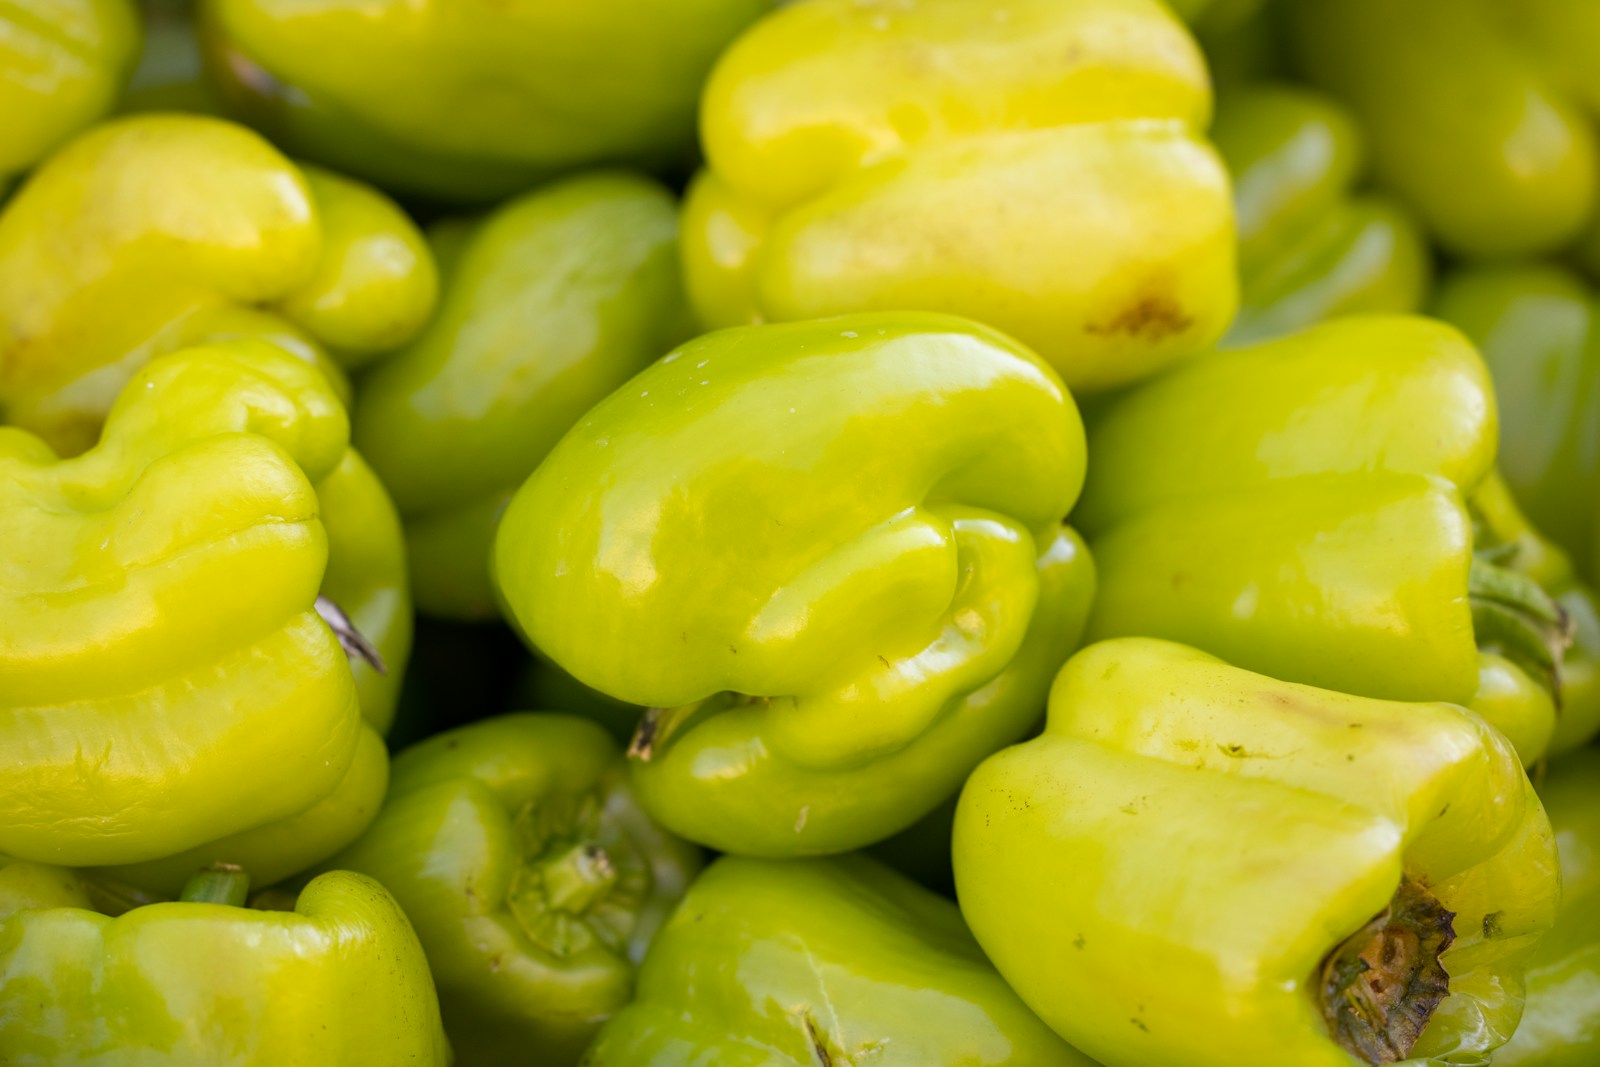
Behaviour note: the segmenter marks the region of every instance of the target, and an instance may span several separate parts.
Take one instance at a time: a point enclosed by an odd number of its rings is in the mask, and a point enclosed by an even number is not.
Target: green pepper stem
[[[617,880],[617,873],[606,850],[591,844],[574,845],[540,864],[546,902],[552,907],[570,914],[582,914],[596,901],[608,893]]]
[[[249,888],[249,877],[241,868],[230,864],[216,864],[211,867],[200,871],[190,878],[184,888],[180,898],[182,902],[223,904],[235,907],[243,907],[247,901]]]
[[[1545,686],[1559,708],[1561,700],[1561,662],[1565,650],[1572,640],[1572,622],[1562,607],[1532,577],[1498,564],[1481,554],[1474,557],[1469,574],[1469,591],[1476,641],[1480,648],[1499,652]]]

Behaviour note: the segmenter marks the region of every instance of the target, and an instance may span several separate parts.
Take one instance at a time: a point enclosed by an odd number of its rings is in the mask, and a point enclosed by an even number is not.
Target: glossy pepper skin
[[[1600,775],[1600,751],[1589,748],[1552,762],[1538,789],[1555,832],[1563,879],[1561,908],[1555,926],[1539,944],[1527,971],[1527,1001],[1521,1024],[1511,1041],[1495,1055],[1495,1067],[1586,1067],[1600,1056]]]
[[[109,112],[138,55],[140,35],[139,18],[131,0],[12,0],[0,8],[0,114],[6,117],[0,128],[0,193],[4,192],[9,178],[32,167],[68,138]]]
[[[1332,321],[1282,339],[1197,359],[1119,398],[1098,415],[1089,443],[1095,462],[1082,505],[1074,516],[1090,536],[1102,579],[1089,626],[1090,639],[1144,635],[1184,641],[1271,676],[1383,699],[1472,702],[1489,654],[1501,654],[1491,673],[1503,672],[1508,656],[1557,700],[1565,626],[1547,590],[1520,574],[1516,534],[1479,525],[1469,500],[1493,470],[1496,430],[1494,399],[1487,370],[1469,342],[1448,325],[1417,317],[1363,316]],[[1547,720],[1555,708],[1517,681]]]
[[[748,24],[771,7],[772,0],[589,0],[583,4],[497,3],[490,0],[423,0],[374,8],[361,0],[336,0],[311,6],[288,0],[202,0],[202,38],[219,91],[241,114],[296,152],[392,188],[449,200],[493,200],[531,187],[555,175],[601,164],[657,165],[686,162],[693,145],[694,110],[703,82],[717,54]]]
[[[404,913],[377,881],[347,871],[323,874],[303,890],[292,911],[255,911],[229,904],[180,901],[148,905],[114,918],[90,910],[82,887],[60,887],[71,873],[57,870],[57,888],[34,893],[26,908],[0,919],[0,1046],[7,1064],[19,1067],[82,1067],[112,1063],[159,1067],[306,1067],[334,1063],[360,1067],[446,1067],[450,1059],[425,958]],[[14,868],[0,868],[0,884]]]
[[[1540,529],[1570,554],[1587,576],[1595,575],[1596,496],[1600,489],[1600,310],[1594,290],[1578,276],[1554,264],[1525,263],[1461,268],[1444,277],[1434,297],[1431,312],[1459,327],[1478,346],[1492,374],[1500,417],[1499,467],[1514,495]]]
[[[691,187],[683,215],[686,278],[695,310],[707,328],[858,312],[918,309],[967,315],[1006,331],[1047,357],[1074,390],[1120,386],[1206,346],[1223,333],[1236,305],[1231,205],[1225,168],[1199,133],[1210,119],[1211,97],[1203,59],[1186,29],[1156,0],[1022,0],[1000,11],[959,0],[928,0],[915,4],[824,0],[785,7],[755,26],[722,57],[707,86],[700,122],[708,166]]]
[[[327,865],[367,873],[392,892],[416,928],[439,990],[444,1021],[461,1067],[526,1061],[533,1049],[542,1065],[574,1064],[600,1023],[632,998],[635,968],[654,934],[700,868],[700,850],[654,827],[630,795],[622,751],[597,724],[569,715],[521,713],[486,720],[432,737],[398,754],[384,811],[361,839]]]
[[[1056,1037],[1009,990],[977,947],[954,906],[863,855],[785,862],[732,857],[719,859],[698,879],[651,947],[641,972],[639,998],[604,1027],[583,1061],[585,1067],[714,1063],[745,1067],[862,1063],[895,1067],[1010,1065],[1033,1067],[1094,1067],[1091,1061]]]
[[[383,791],[382,749],[362,716],[357,678],[337,635],[319,615],[315,602],[332,580],[335,502],[321,499],[350,458],[345,411],[317,369],[262,341],[241,341],[159,357],[138,373],[112,410],[99,445],[75,459],[59,460],[41,440],[17,428],[0,428],[0,612],[0,670],[6,759],[0,777],[7,815],[0,823],[0,855],[66,865],[142,865],[197,848],[249,852],[211,857],[237,863],[269,852],[280,874],[308,867],[344,842],[285,832],[281,824],[324,802],[366,810],[342,817],[347,841],[370,818]],[[158,863],[137,880],[162,883]]]
[[[1240,310],[1227,336],[1227,344],[1237,346],[1288,333],[1339,314],[1419,311],[1426,293],[1431,269],[1426,239],[1409,213],[1387,197],[1352,192],[1364,166],[1365,145],[1355,119],[1336,101],[1320,93],[1283,84],[1264,83],[1236,88],[1221,94],[1211,136],[1233,176],[1241,278]]]
[[[173,114],[136,116],[103,124],[54,155],[0,212],[0,393],[0,417],[37,433],[65,454],[87,449],[118,392],[151,357],[195,344],[238,337],[262,337],[323,366],[333,376],[411,338],[431,313],[436,284],[433,263],[420,235],[398,207],[370,188],[332,174],[299,169],[258,136],[240,126],[205,117]]]
[[[487,567],[493,531],[509,497],[568,428],[588,409],[691,332],[678,269],[676,205],[666,190],[648,179],[618,172],[572,178],[511,202],[474,225],[443,223],[430,236],[445,279],[440,312],[414,342],[362,379],[353,415],[357,445],[377,470],[405,515],[415,593],[420,608],[433,615],[485,619],[498,613]]]
[[[1362,1063],[1477,1063],[1510,1036],[1522,1009],[1522,967],[1555,916],[1560,887],[1555,844],[1539,800],[1505,738],[1474,714],[1453,705],[1379,701],[1282,682],[1235,668],[1188,647],[1136,637],[1092,645],[1071,660],[1054,683],[1044,735],[989,758],[965,785],[955,823],[954,860],[960,906],[978,941],[1013,988],[1059,1034],[1110,1067],[1355,1067]],[[1421,1006],[1388,1003],[1389,1023],[1363,1033],[1341,1006],[1351,949],[1369,952],[1371,978],[1396,980]],[[1403,878],[1454,916],[1391,913],[1381,936],[1373,919],[1408,900]],[[1441,951],[1447,991],[1432,962]]]
[[[950,794],[982,755],[1021,736],[1040,711],[1049,676],[1076,644],[1093,590],[1093,569],[1079,539],[1061,523],[1084,476],[1083,432],[1074,403],[1049,366],[1005,336],[951,316],[899,313],[725,330],[681,345],[597,406],[567,434],[515,496],[496,534],[495,578],[509,615],[531,643],[580,681],[613,697],[650,708],[632,745],[634,784],[644,808],[671,831],[724,851],[772,855],[815,854],[857,848],[906,827]]]
[[[1288,42],[1308,79],[1345,100],[1369,134],[1375,178],[1415,210],[1437,242],[1455,255],[1481,258],[1529,255],[1557,250],[1576,237],[1597,206],[1596,145],[1591,113],[1600,96],[1573,93],[1563,72],[1528,41],[1521,27],[1531,20],[1524,12],[1581,6],[1546,2],[1503,4],[1490,0],[1287,0]],[[1588,61],[1587,79],[1594,82],[1594,62]]]

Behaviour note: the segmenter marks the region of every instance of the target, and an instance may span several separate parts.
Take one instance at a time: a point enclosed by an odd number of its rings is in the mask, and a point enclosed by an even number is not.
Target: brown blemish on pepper
[[[1108,320],[1086,325],[1086,332],[1100,336],[1115,336],[1120,335],[1154,341],[1185,332],[1194,324],[1194,320],[1170,294],[1163,292],[1147,292]]]

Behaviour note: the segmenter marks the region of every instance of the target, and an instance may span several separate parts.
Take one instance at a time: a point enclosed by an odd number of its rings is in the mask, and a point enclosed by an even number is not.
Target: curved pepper
[[[202,39],[220,92],[247,118],[292,150],[392,188],[458,200],[489,200],[523,190],[562,172],[613,162],[652,165],[683,162],[692,151],[695,105],[714,58],[740,30],[771,6],[771,0],[590,0],[578,5],[467,3],[439,0],[373,6],[361,0],[334,0],[310,6],[290,0],[202,0]]]
[[[286,873],[322,859],[313,838],[285,835],[273,827],[339,792],[368,796],[367,815],[382,790],[381,747],[366,739],[355,679],[340,643],[360,638],[333,630],[318,614],[335,533],[324,526],[318,488],[336,480],[348,455],[346,414],[324,378],[313,368],[265,342],[238,342],[158,358],[136,376],[113,409],[100,444],[80,457],[61,461],[37,438],[16,428],[0,428],[0,562],[0,686],[6,711],[0,745],[11,755],[0,768],[9,815],[0,825],[0,854],[69,865],[138,864],[233,838],[253,849],[276,832],[287,854],[279,859]],[[364,817],[345,822],[353,837]]]
[[[1240,310],[1227,336],[1229,345],[1245,344],[1296,330],[1330,317],[1361,312],[1411,312],[1420,309],[1428,284],[1430,261],[1425,238],[1407,211],[1384,197],[1351,193],[1363,165],[1364,144],[1353,118],[1333,100],[1317,93],[1285,85],[1257,84],[1223,93],[1211,136],[1233,175],[1241,278]]]
[[[1522,971],[1536,943],[1555,920],[1559,881],[1555,844],[1543,810],[1509,744],[1480,718],[1456,706],[1378,701],[1274,680],[1235,668],[1193,649],[1148,638],[1091,645],[1067,664],[1054,684],[1044,736],[990,757],[967,782],[956,815],[954,858],[960,906],[978,941],[1013,988],[1058,1033],[1110,1067],[1339,1067],[1398,1062],[1482,1063],[1514,1030],[1522,1007]]]
[[[1515,1036],[1494,1056],[1495,1067],[1590,1067],[1600,1055],[1600,751],[1588,748],[1552,763],[1538,789],[1553,827],[1560,856],[1563,885],[1561,907],[1555,926],[1539,945],[1530,962],[1527,974],[1526,1008]]]
[[[622,752],[598,725],[572,716],[523,713],[494,718],[431,737],[396,756],[391,791],[378,818],[362,838],[326,865],[368,873],[392,892],[416,928],[438,986],[445,1025],[462,1067],[511,1063],[537,1048],[541,1065],[573,1064],[602,1021],[632,999],[635,964],[701,864],[699,850],[653,826],[629,793]]]
[[[511,617],[533,644],[586,685],[650,709],[633,744],[635,788],[651,816],[685,837],[728,851],[780,855],[842,851],[872,842],[909,825],[951,793],[982,755],[1020,736],[1037,716],[1049,675],[1075,645],[1093,588],[1093,569],[1079,539],[1061,524],[1084,475],[1083,431],[1072,399],[1046,364],[1011,340],[963,319],[900,313],[727,330],[683,344],[593,409],[567,434],[515,496],[496,534],[496,580]]]
[[[620,1067],[648,1063],[719,1063],[775,1067],[865,1063],[883,1067],[1095,1067],[1088,1059],[1059,1040],[1026,1009],[985,960],[954,906],[863,855],[783,862],[729,857],[718,860],[699,878],[651,947],[641,970],[639,998],[607,1024],[583,1060],[585,1067]]]
[[[1499,257],[1552,251],[1575,239],[1597,206],[1596,145],[1591,118],[1554,68],[1516,32],[1522,9],[1553,5],[1496,2],[1492,0],[1286,0],[1290,41],[1305,74],[1349,104],[1369,134],[1375,178],[1413,208],[1437,241],[1450,251],[1467,257]]]
[[[150,115],[108,122],[54,155],[0,213],[0,384],[0,414],[70,454],[88,448],[118,391],[150,357],[192,345],[244,336],[269,339],[340,376],[323,351],[324,345],[347,367],[410,338],[430,314],[436,285],[432,261],[420,235],[396,206],[369,188],[331,174],[300,170],[248,129],[200,116]]]
[[[821,0],[787,7],[759,23],[723,56],[707,86],[701,127],[709,167],[691,186],[683,217],[686,279],[696,311],[708,327],[912,308],[969,315],[1014,335],[1046,357],[1074,390],[1122,385],[1208,345],[1222,334],[1235,308],[1232,214],[1226,172],[1197,132],[1209,120],[1210,94],[1202,56],[1183,26],[1156,0],[1022,0],[998,12],[960,0],[934,0],[913,5]]]
[[[7,3],[0,11],[0,133],[0,194],[11,176],[31,168],[65,140],[109,112],[122,85],[133,68],[139,47],[140,27],[137,13],[130,0],[30,0],[24,3]]]
[[[618,173],[574,178],[512,202],[469,229],[449,223],[434,230],[433,244],[444,271],[445,294],[438,314],[417,340],[362,380],[353,414],[357,446],[378,471],[404,514],[417,601],[425,612],[457,617],[487,617],[497,613],[487,565],[494,528],[510,496],[567,429],[589,408],[689,333],[678,269],[676,207],[666,190],[646,179]]]
[[[246,910],[244,875],[208,872],[194,878],[182,901],[141,906],[114,919],[87,909],[89,894],[64,871],[53,872],[58,888],[39,890],[40,869],[32,869],[34,901],[0,921],[0,1049],[13,1067],[83,1067],[112,1063],[159,1067],[194,1067],[223,1063],[243,1067],[338,1063],[350,1067],[445,1067],[450,1061],[432,983],[420,945],[396,902],[376,881],[347,871],[322,875],[304,889],[291,912]],[[0,867],[0,887],[16,868]]]
[[[1495,457],[1495,407],[1487,370],[1467,340],[1444,324],[1421,318],[1372,316],[1333,321],[1273,342],[1203,357],[1131,392],[1100,413],[1089,442],[1095,463],[1077,520],[1090,535],[1102,579],[1089,626],[1091,638],[1144,635],[1185,641],[1276,677],[1384,699],[1472,701],[1490,653],[1496,675],[1514,663],[1533,685],[1517,685],[1538,707],[1510,708],[1498,693],[1494,705],[1518,718],[1552,717],[1570,625],[1548,591],[1517,569],[1515,536],[1479,525],[1467,499],[1489,475]]]
[[[1499,466],[1510,488],[1542,532],[1563,547],[1589,575],[1595,574],[1596,495],[1600,490],[1600,322],[1594,290],[1570,272],[1553,265],[1520,264],[1456,269],[1442,281],[1433,301],[1433,313],[1459,327],[1480,349],[1493,377],[1501,424]]]

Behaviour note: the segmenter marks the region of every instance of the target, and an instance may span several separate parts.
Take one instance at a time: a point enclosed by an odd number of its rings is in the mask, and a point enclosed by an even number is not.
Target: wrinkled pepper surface
[[[1062,1036],[1110,1067],[1345,1067],[1390,1063],[1480,1063],[1512,1034],[1522,1010],[1522,971],[1539,938],[1555,919],[1560,883],[1554,839],[1542,807],[1509,744],[1481,718],[1452,704],[1378,701],[1269,679],[1168,641],[1134,638],[1091,645],[1067,664],[1054,684],[1045,734],[986,760],[966,784],[956,816],[954,858],[960,906],[981,946],[1019,995]]]
[[[740,1067],[868,1063],[890,1067],[996,1066],[1093,1067],[1092,1061],[1058,1039],[1022,1004],[985,959],[954,906],[863,855],[797,861],[776,861],[729,857],[718,860],[696,881],[649,951],[641,970],[639,998],[607,1024],[583,1061],[585,1067],[630,1067],[641,1064],[714,1063]]]
[[[116,876],[159,890],[180,888],[196,857],[250,865],[258,878],[286,875],[316,862],[358,834],[381,800],[386,772],[383,747],[361,715],[360,684],[343,645],[379,661],[360,634],[325,622],[339,544],[363,530],[335,527],[363,502],[335,498],[354,468],[359,486],[388,504],[347,446],[348,418],[322,374],[265,341],[240,341],[160,357],[138,373],[113,408],[99,445],[76,458],[59,460],[44,442],[17,427],[0,428],[0,638],[0,746],[9,754],[0,769],[8,816],[0,824],[0,855],[69,866],[118,865]],[[404,612],[381,638],[390,650],[410,629]],[[403,565],[397,559],[386,589],[403,591]],[[162,860],[188,853],[177,872]],[[385,665],[398,674],[404,651]],[[354,589],[368,576],[345,574]]]
[[[1289,42],[1304,75],[1347,102],[1367,132],[1376,180],[1402,198],[1446,250],[1465,257],[1502,257],[1554,251],[1575,239],[1597,207],[1595,113],[1600,113],[1599,19],[1590,3],[1555,0],[1284,0]],[[1559,54],[1566,49],[1589,51],[1585,60]]]
[[[182,900],[140,907],[114,918],[91,910],[91,894],[73,872],[27,864],[0,865],[0,1057],[14,1067],[88,1067],[105,1063],[149,1067],[307,1067],[335,1063],[352,1067],[447,1067],[450,1056],[425,958],[405,915],[384,888],[370,878],[348,872],[326,873],[304,888],[291,912],[245,909],[246,874],[208,871],[191,880]]]
[[[906,3],[818,0],[784,8],[760,22],[723,55],[707,86],[700,123],[708,166],[691,187],[683,218],[686,279],[697,313],[707,327],[868,311],[920,309],[968,315],[1012,334],[1047,358],[1074,390],[1122,385],[1206,346],[1225,331],[1236,305],[1232,211],[1226,171],[1200,133],[1210,119],[1211,96],[1203,58],[1187,30],[1158,0],[1019,0],[999,10],[961,0]]]
[[[1519,515],[1507,530],[1485,521],[1474,499],[1493,469],[1496,438],[1495,404],[1487,369],[1467,339],[1445,324],[1417,317],[1361,316],[1333,321],[1275,341],[1198,358],[1123,396],[1100,413],[1089,439],[1095,462],[1076,521],[1089,533],[1101,580],[1089,627],[1090,639],[1142,635],[1184,641],[1271,676],[1378,698],[1471,703],[1482,682],[1495,693],[1493,710],[1524,720],[1545,718],[1543,729],[1518,728],[1524,737],[1548,736],[1563,693],[1561,683],[1572,623],[1537,579],[1528,575]],[[1600,704],[1600,691],[1586,685],[1569,696]]]
[[[0,194],[4,193],[10,177],[31,168],[64,141],[109,112],[133,67],[139,49],[140,31],[138,15],[130,0],[12,0],[0,8],[0,143]]]
[[[1600,751],[1590,748],[1553,762],[1538,788],[1556,835],[1563,881],[1561,908],[1555,925],[1539,945],[1530,962],[1526,980],[1526,1007],[1519,1027],[1509,1043],[1494,1056],[1495,1067],[1588,1067],[1600,1059]]]
[[[1050,367],[1014,341],[963,319],[902,312],[726,330],[681,345],[595,407],[565,436],[515,496],[496,534],[495,578],[509,615],[533,645],[579,680],[619,699],[649,708],[631,747],[634,786],[646,811],[681,836],[727,851],[775,856],[843,851],[878,840],[909,825],[951,794],[982,755],[1020,737],[1039,714],[1050,676],[1076,644],[1094,585],[1089,555],[1063,521],[1085,470],[1081,423],[1072,399]]]
[[[632,998],[635,965],[700,866],[699,850],[653,826],[630,795],[622,751],[598,724],[569,715],[520,713],[483,721],[431,737],[396,756],[393,783],[382,812],[362,838],[327,864],[372,875],[393,893],[415,926],[439,989],[443,1018],[461,1067],[515,1063],[537,1050],[537,1062],[555,1067],[574,1063],[600,1023]]]
[[[507,500],[558,439],[590,407],[690,333],[678,269],[676,205],[665,189],[647,179],[616,173],[575,178],[511,202],[477,224],[441,223],[430,236],[443,273],[444,294],[438,314],[415,342],[362,378],[353,417],[357,445],[379,473],[403,513],[418,607],[432,614],[466,618],[493,617],[497,611],[487,565],[493,531]]]
[[[1480,349],[1492,375],[1500,415],[1499,467],[1512,491],[1540,530],[1566,550],[1586,575],[1593,576],[1600,559],[1596,513],[1600,506],[1600,309],[1593,289],[1571,272],[1552,264],[1512,264],[1458,269],[1442,279],[1431,312],[1459,327]]]
[[[137,369],[154,356],[203,342],[260,336],[323,366],[332,377],[408,340],[430,316],[436,285],[434,265],[420,234],[398,207],[370,188],[332,174],[298,168],[253,132],[217,119],[175,114],[130,117],[101,125],[53,156],[0,212],[0,393],[0,418],[44,436],[59,452],[76,453],[90,446],[111,403]]]
[[[202,0],[202,39],[219,92],[243,115],[293,151],[393,188],[449,199],[485,200],[523,190],[562,172],[608,163],[685,164],[692,152],[695,108],[705,77],[717,55],[740,30],[771,7],[772,0],[587,0],[582,4],[500,3],[489,0],[428,0],[375,7],[361,0],[332,0],[310,6],[293,0]]]
[[[1221,95],[1211,136],[1233,175],[1241,280],[1240,310],[1226,338],[1233,346],[1295,331],[1335,315],[1365,312],[1415,312],[1421,307],[1431,271],[1426,239],[1409,213],[1387,197],[1352,193],[1365,165],[1365,147],[1356,121],[1335,100],[1307,89],[1271,83],[1236,88]]]

